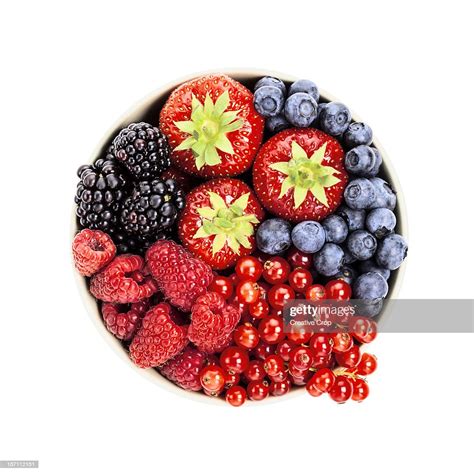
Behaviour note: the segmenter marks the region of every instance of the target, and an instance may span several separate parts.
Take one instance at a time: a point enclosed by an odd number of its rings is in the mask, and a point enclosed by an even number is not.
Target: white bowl
[[[217,71],[207,71],[190,75],[172,82],[156,90],[140,101],[122,116],[103,137],[92,154],[91,163],[98,157],[103,155],[111,140],[120,129],[132,122],[145,121],[156,124],[158,119],[160,109],[172,91],[181,84],[191,79],[207,73],[223,72],[245,84],[249,84],[264,76],[275,76],[289,83],[298,79],[289,75],[272,71],[249,69],[225,69]],[[134,365],[122,343],[108,331],[103,323],[99,304],[89,292],[86,278],[83,277],[74,269],[76,279],[80,294],[89,315],[94,324],[103,337],[122,360],[130,367],[155,384],[177,394],[197,401],[220,405],[224,405],[220,398],[206,396],[201,392],[192,392],[184,390],[169,381],[154,369],[141,369]],[[395,211],[397,218],[397,232],[407,238],[407,220],[404,200],[399,182],[390,160],[378,141],[374,137],[373,144],[381,153],[383,160],[380,175],[392,185],[397,192],[397,206]],[[388,298],[394,298],[398,295],[404,272],[405,262],[401,267],[391,274]],[[289,394],[283,397],[269,397],[258,403],[284,400],[305,392],[300,387],[291,389]],[[71,241],[79,229],[76,219],[74,207],[71,224]],[[335,101],[338,99],[324,91],[320,91],[322,100]],[[351,111],[354,121],[361,121],[357,115]]]

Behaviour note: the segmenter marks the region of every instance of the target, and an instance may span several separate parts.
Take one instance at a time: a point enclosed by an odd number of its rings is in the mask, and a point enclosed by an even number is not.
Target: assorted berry
[[[364,349],[377,335],[376,319],[390,290],[391,273],[400,267],[407,254],[407,242],[397,231],[397,196],[385,178],[382,156],[373,142],[372,128],[354,120],[345,104],[324,101],[315,83],[306,79],[287,84],[275,77],[263,77],[256,82],[252,92],[239,82],[223,74],[209,74],[182,84],[172,92],[153,121],[132,123],[119,130],[104,154],[92,164],[79,167],[75,200],[79,230],[72,243],[72,254],[77,271],[88,279],[90,293],[99,301],[104,325],[122,343],[137,367],[154,370],[182,389],[224,399],[232,406],[282,396],[301,386],[314,398],[326,394],[337,403],[365,400],[370,393],[366,378],[377,369],[377,358]],[[356,302],[357,315],[343,327],[334,325],[323,331],[285,327],[283,316],[286,303],[297,300],[322,304],[326,301]]]

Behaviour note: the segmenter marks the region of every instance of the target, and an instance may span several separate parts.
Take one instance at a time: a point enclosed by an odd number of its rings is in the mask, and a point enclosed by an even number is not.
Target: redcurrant
[[[257,302],[253,303],[248,306],[249,314],[255,318],[260,319],[268,315],[270,310],[269,304],[264,300],[260,298]]]
[[[313,352],[316,357],[321,356],[329,356],[332,352],[332,348],[334,343],[332,338],[330,334],[324,333],[317,333],[312,336],[309,342],[309,346],[313,351]]]
[[[306,299],[310,300],[311,301],[320,301],[326,299],[326,293],[324,285],[316,284],[311,286],[307,289],[305,293]]]
[[[220,367],[216,365],[212,364],[205,367],[200,371],[200,381],[203,388],[212,394],[218,393],[224,388],[225,382],[225,374],[224,370]]]
[[[240,406],[246,401],[247,395],[246,391],[243,387],[239,386],[234,386],[230,388],[229,388],[226,393],[226,401],[231,405],[235,407],[239,407]]]
[[[267,374],[272,377],[276,376],[280,373],[284,371],[285,367],[284,361],[281,356],[274,354],[267,356],[264,362],[264,368]]]
[[[274,346],[270,344],[263,340],[260,340],[259,344],[256,347],[252,352],[253,356],[259,359],[264,360],[268,356],[274,353]]]
[[[322,392],[326,392],[329,391],[334,383],[336,377],[331,369],[323,368],[318,370],[317,370],[311,378],[309,382],[314,384],[315,387]]]
[[[240,382],[240,374],[234,373],[226,373],[225,376],[225,388],[229,388],[236,385]]]
[[[295,293],[293,289],[289,286],[285,284],[280,284],[273,286],[270,290],[268,294],[268,300],[270,305],[274,308],[279,309],[283,308],[286,303],[291,300],[295,298]]]
[[[291,351],[296,345],[293,341],[289,340],[285,340],[281,342],[277,346],[276,350],[276,354],[280,355],[285,362],[289,361],[290,357],[289,355]]]
[[[269,259],[264,263],[263,268],[263,277],[268,283],[272,284],[276,284],[283,283],[287,280],[291,270],[290,264],[282,257],[275,256]]]
[[[269,386],[268,382],[264,381],[253,381],[248,384],[247,389],[247,393],[249,398],[254,401],[260,401],[266,398],[269,394]]]
[[[247,349],[252,349],[256,347],[260,339],[259,333],[255,327],[250,323],[248,322],[238,326],[235,330],[233,335],[234,341],[238,346]]]
[[[360,361],[357,365],[357,373],[361,375],[370,375],[376,370],[377,366],[377,361],[376,357],[371,354],[363,353],[361,356]]]
[[[261,320],[260,325],[259,323],[258,331],[262,340],[269,344],[276,344],[280,342],[284,339],[285,335],[283,332],[283,321],[281,317],[272,315],[269,315]]]
[[[219,275],[216,275],[213,281],[209,287],[209,291],[215,292],[221,295],[224,299],[228,299],[232,296],[233,290],[233,284],[231,278]]]
[[[286,379],[287,380],[277,381],[272,381],[269,388],[270,390],[271,395],[276,396],[281,396],[287,394],[290,390],[291,386],[291,382],[290,381]]]
[[[340,375],[336,376],[335,380],[331,388],[328,393],[331,398],[338,403],[344,403],[352,397],[353,391],[353,387],[352,382],[349,378],[345,376]]]
[[[311,349],[307,347],[301,346],[293,349],[290,353],[290,358],[289,363],[290,361],[291,366],[301,371],[307,370],[312,367],[315,359],[314,355]]]
[[[223,350],[220,356],[220,363],[222,368],[226,371],[230,373],[235,373],[240,374],[248,368],[249,362],[249,357],[247,352],[245,349],[235,346],[230,346]]]
[[[300,267],[308,269],[312,266],[313,259],[312,255],[300,251],[293,246],[288,252],[286,258],[290,265],[294,268]]]
[[[262,274],[263,270],[263,266],[257,258],[253,256],[246,256],[240,258],[237,262],[235,267],[235,271],[240,280],[248,279],[254,281],[258,281]]]
[[[313,278],[311,273],[307,269],[301,268],[295,268],[290,274],[288,280],[291,287],[297,292],[301,293],[305,293],[306,289],[313,283]]]
[[[353,388],[352,400],[359,402],[360,402],[366,399],[369,394],[369,387],[366,381],[362,379],[358,378],[352,382]]]
[[[347,351],[353,347],[353,339],[350,334],[343,332],[339,332],[332,336],[334,343],[332,348],[333,352],[338,353],[342,353]]]
[[[237,298],[240,303],[249,304],[254,303],[258,300],[259,296],[259,285],[255,282],[249,279],[240,281],[236,288],[236,294]]]
[[[370,343],[376,338],[377,334],[377,323],[369,318],[365,318],[361,317],[353,321],[351,325],[351,333],[354,338],[360,342],[365,343]]]
[[[342,353],[335,353],[337,363],[343,367],[349,368],[353,368],[357,366],[361,360],[361,355],[359,346],[355,345],[353,347],[346,351]]]
[[[326,298],[332,300],[345,301],[350,299],[352,294],[351,286],[343,280],[339,279],[335,280],[332,280],[327,283],[325,287],[326,291]]]
[[[245,378],[249,381],[255,381],[262,380],[266,374],[263,361],[259,360],[251,360],[247,369],[244,373]]]

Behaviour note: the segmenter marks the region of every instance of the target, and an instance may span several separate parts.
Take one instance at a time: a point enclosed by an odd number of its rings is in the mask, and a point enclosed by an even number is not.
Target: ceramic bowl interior
[[[135,366],[129,358],[127,350],[118,339],[108,332],[103,323],[99,304],[88,290],[88,279],[81,276],[74,270],[79,291],[88,313],[99,332],[123,361],[140,374],[161,387],[180,395],[197,401],[220,405],[223,405],[222,399],[206,396],[200,392],[191,392],[183,390],[169,381],[154,369],[141,369]],[[178,80],[158,89],[146,97],[124,114],[104,136],[97,146],[90,159],[91,163],[104,154],[112,139],[120,129],[132,122],[144,121],[157,125],[160,111],[171,91],[184,82],[204,73],[197,73]],[[375,137],[372,145],[378,149],[382,156],[383,162],[379,176],[391,184],[397,192],[397,206],[395,212],[397,219],[397,232],[407,238],[407,221],[404,201],[399,181],[387,155]],[[217,72],[223,72],[241,82],[252,90],[255,82],[263,76],[274,76],[280,78],[288,84],[298,79],[283,73],[261,70],[220,70],[218,71],[206,71],[205,73]],[[395,298],[398,294],[401,285],[405,264],[404,262],[401,267],[390,275],[388,298]],[[282,400],[305,392],[300,387],[292,390],[284,397],[269,397],[262,402],[267,403]],[[71,241],[79,230],[74,210],[73,210],[71,226]],[[324,91],[320,91],[321,95],[320,101],[325,102],[338,100]],[[359,117],[351,111],[354,121],[362,121]],[[377,319],[385,317],[384,310]]]

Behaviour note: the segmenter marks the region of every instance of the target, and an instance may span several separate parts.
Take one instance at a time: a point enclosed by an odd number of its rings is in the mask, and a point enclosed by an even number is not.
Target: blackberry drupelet
[[[136,236],[127,234],[124,230],[119,230],[114,236],[113,240],[117,248],[117,254],[124,254],[131,253],[136,255],[145,256],[146,250],[158,240],[162,240],[168,238],[169,234],[163,231],[150,236]]]
[[[170,148],[166,136],[156,127],[144,122],[132,123],[120,131],[113,141],[113,152],[116,159],[127,168],[136,181],[149,180],[157,177],[170,166]]]
[[[113,160],[109,159],[111,150],[109,149],[105,159],[97,159],[93,165],[84,165],[79,168],[77,173],[80,180],[77,186],[75,201],[77,205],[76,214],[79,220],[81,227],[101,230],[113,236],[116,231],[119,224],[121,206],[126,193],[128,185],[126,177],[118,164]]]
[[[147,243],[152,239],[153,242],[163,237],[163,232],[170,231],[176,220],[179,211],[183,209],[185,204],[184,193],[177,185],[175,181],[171,179],[163,180],[158,178],[151,181],[141,181],[137,183],[132,192],[125,200],[123,206],[121,214],[121,224],[126,233],[142,242]]]

